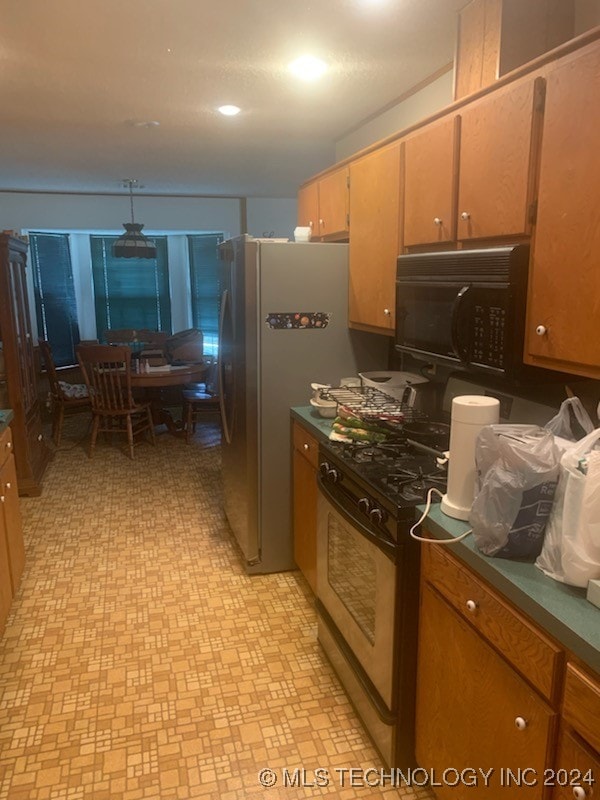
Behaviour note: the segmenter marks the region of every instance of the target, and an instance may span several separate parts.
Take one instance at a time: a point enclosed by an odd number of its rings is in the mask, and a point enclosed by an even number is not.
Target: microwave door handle
[[[471,285],[465,285],[459,290],[453,303],[451,319],[451,327],[452,345],[457,356],[464,364],[468,364],[468,355],[461,346],[459,331],[460,327],[459,325],[460,311],[463,305],[465,297],[471,288]]]

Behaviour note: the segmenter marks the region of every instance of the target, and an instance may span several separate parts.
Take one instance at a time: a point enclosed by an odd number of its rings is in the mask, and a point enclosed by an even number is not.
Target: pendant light
[[[117,258],[136,258],[155,259],[157,254],[157,250],[155,242],[146,238],[142,232],[143,224],[134,222],[133,197],[133,190],[134,186],[139,188],[140,185],[137,179],[128,178],[123,180],[123,187],[129,189],[131,214],[131,223],[123,223],[125,231],[113,245],[112,250],[113,256]]]

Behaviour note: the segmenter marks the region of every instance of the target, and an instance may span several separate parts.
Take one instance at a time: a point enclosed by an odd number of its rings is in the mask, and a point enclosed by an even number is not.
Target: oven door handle
[[[352,526],[355,530],[371,543],[377,547],[391,560],[395,563],[397,551],[397,544],[390,538],[385,537],[381,534],[375,534],[359,519],[349,512],[347,508],[341,504],[325,483],[322,476],[318,474],[318,485],[319,489],[327,500],[331,503],[337,512],[341,514]]]
[[[471,285],[464,285],[457,294],[453,303],[451,315],[451,335],[453,348],[457,356],[463,364],[468,365],[469,363],[468,354],[461,345],[460,336],[460,313],[464,303],[466,296],[471,289]]]

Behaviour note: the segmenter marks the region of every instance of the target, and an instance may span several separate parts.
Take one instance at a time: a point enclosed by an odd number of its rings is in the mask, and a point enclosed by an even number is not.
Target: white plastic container
[[[495,398],[478,395],[466,395],[453,398],[452,402],[447,491],[442,498],[440,506],[443,513],[455,519],[467,520],[474,500],[476,471],[475,456],[475,443],[480,430],[486,425],[498,423],[500,402]]]
[[[311,227],[296,227],[294,231],[294,240],[297,242],[309,242],[311,237]]]

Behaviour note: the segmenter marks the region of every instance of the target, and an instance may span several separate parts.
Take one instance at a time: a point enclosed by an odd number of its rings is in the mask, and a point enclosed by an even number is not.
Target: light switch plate
[[[600,608],[600,580],[590,580],[588,584],[587,593],[587,598],[591,603]]]

